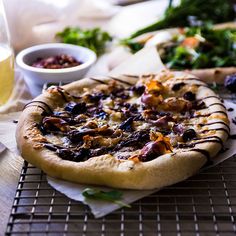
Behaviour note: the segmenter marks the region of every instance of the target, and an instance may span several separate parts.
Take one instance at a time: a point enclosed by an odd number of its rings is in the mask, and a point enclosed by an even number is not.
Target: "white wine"
[[[6,103],[10,96],[13,89],[14,81],[14,56],[12,50],[8,47],[0,45],[0,105],[2,105],[5,103]]]

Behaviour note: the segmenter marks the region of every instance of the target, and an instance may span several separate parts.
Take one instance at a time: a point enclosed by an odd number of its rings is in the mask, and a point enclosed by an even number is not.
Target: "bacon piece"
[[[165,154],[170,153],[172,152],[173,148],[170,143],[170,139],[168,137],[164,137],[162,134],[158,133],[158,139],[157,137],[156,141],[151,141],[149,142],[142,148],[138,157],[140,161],[149,161],[154,159],[161,155]]]
[[[43,127],[47,130],[52,131],[59,130],[63,132],[68,132],[70,129],[70,127],[67,122],[63,119],[55,117],[44,117],[43,121],[42,122]]]

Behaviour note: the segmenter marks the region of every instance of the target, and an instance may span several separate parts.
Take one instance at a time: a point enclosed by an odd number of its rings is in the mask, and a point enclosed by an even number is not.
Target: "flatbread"
[[[195,174],[200,168],[209,163],[222,148],[229,134],[229,122],[225,108],[220,98],[204,83],[191,75],[177,72],[163,71],[155,75],[122,75],[115,77],[86,78],[61,87],[51,87],[26,106],[20,117],[17,128],[16,137],[18,146],[23,158],[49,175],[61,179],[86,184],[102,185],[116,188],[133,189],[150,189],[159,188],[179,182]],[[68,114],[68,106],[82,102],[87,108],[77,116],[73,115],[72,124],[69,118],[57,118]],[[91,110],[97,107],[102,108],[109,115],[104,118],[95,116]],[[124,146],[136,133],[141,131],[144,135],[137,142],[133,142],[131,146]],[[108,148],[100,155],[95,155],[94,141],[100,148]],[[124,124],[132,116],[131,130],[127,131]],[[98,92],[100,97],[95,105],[91,101]],[[85,130],[87,135],[73,136],[73,135]],[[82,146],[86,151],[85,156],[79,155]],[[131,105],[136,107],[135,114],[131,114]],[[87,130],[88,125],[90,130],[96,129],[95,133]],[[129,103],[129,108],[125,109],[125,103]],[[140,86],[144,87],[143,91],[138,91]],[[58,149],[65,149],[69,155]],[[73,159],[69,158],[73,151]],[[106,132],[100,131],[105,127]],[[110,140],[108,145],[106,140]],[[100,134],[101,139],[97,138]],[[88,118],[84,117],[85,113]]]

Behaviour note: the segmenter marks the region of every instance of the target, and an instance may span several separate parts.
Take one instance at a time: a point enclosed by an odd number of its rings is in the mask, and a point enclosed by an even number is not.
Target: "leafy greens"
[[[121,201],[122,197],[122,192],[114,190],[105,192],[105,191],[100,190],[91,188],[86,188],[82,193],[82,194],[85,198],[97,200],[102,200],[112,202],[117,204],[123,207],[129,207],[131,206]]]
[[[212,29],[212,27],[206,26],[202,27],[192,27],[188,28],[180,34],[173,37],[172,41],[163,44],[159,46],[159,52],[162,60],[169,68],[174,69],[197,69],[202,68],[223,67],[227,67],[236,66],[236,29]]]
[[[107,42],[111,41],[113,39],[112,38],[108,33],[103,31],[99,28],[95,28],[91,29],[83,30],[77,27],[71,28],[73,27],[67,27],[69,28],[65,28],[62,32],[59,32],[55,35],[64,43],[73,44],[89,48],[94,51],[97,55],[102,55],[100,54],[104,53]]]

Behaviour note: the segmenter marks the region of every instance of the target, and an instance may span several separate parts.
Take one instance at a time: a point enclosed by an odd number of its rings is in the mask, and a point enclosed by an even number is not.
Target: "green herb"
[[[201,27],[191,27],[185,29],[184,33],[177,35],[173,37],[172,41],[165,43],[159,46],[160,50],[160,54],[162,61],[166,64],[168,68],[175,69],[198,69],[202,68],[223,67],[227,67],[236,66],[236,29],[213,29],[210,25],[206,25]]]
[[[121,201],[122,197],[122,193],[118,191],[114,190],[106,192],[101,190],[90,188],[86,188],[82,193],[82,194],[85,198],[98,200],[102,200],[112,202],[117,204],[123,207],[131,207],[131,206]]]
[[[192,23],[199,21],[209,21],[213,24],[223,22],[232,21],[235,19],[234,4],[232,0],[207,0],[209,1],[203,0],[182,0],[178,6],[173,6],[170,0],[169,5],[166,10],[162,19],[138,31],[131,35],[131,38],[133,38],[148,32],[150,32],[166,28],[177,27],[193,26]],[[191,19],[195,19],[194,21],[189,19],[191,15]]]
[[[69,27],[64,29],[62,32],[59,32],[55,35],[64,43],[73,44],[89,48],[94,51],[97,55],[101,55],[105,50],[107,42],[111,41],[113,39],[112,38],[108,33],[103,31],[99,28],[95,28],[91,29],[83,30],[77,27],[73,28]]]
[[[144,47],[144,44],[142,43],[136,42],[131,39],[124,39],[120,41],[120,44],[124,46],[128,46],[130,49],[132,53],[134,53],[140,50]]]
[[[219,92],[220,89],[219,84],[218,84],[215,82],[213,82],[210,86],[212,90],[216,91],[214,92]]]

